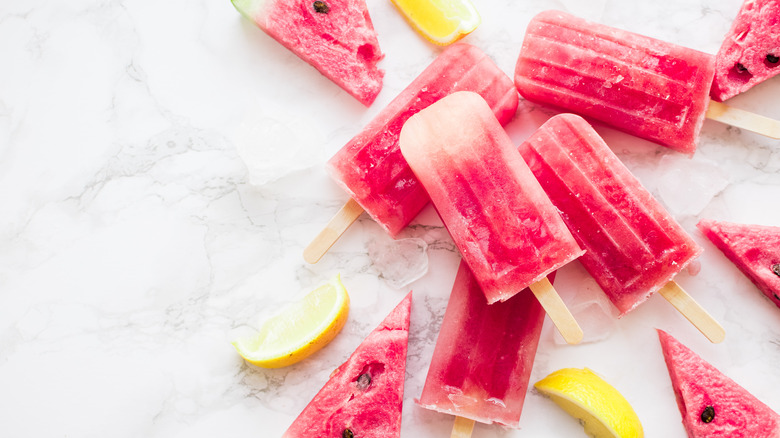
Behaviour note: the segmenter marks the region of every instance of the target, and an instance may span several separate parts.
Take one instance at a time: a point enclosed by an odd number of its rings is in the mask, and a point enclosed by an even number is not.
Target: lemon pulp
[[[265,368],[277,368],[291,365],[309,356],[323,347],[333,339],[345,324],[349,308],[349,296],[341,281],[340,276],[336,276],[327,283],[310,292],[300,300],[291,303],[282,309],[279,313],[265,321],[257,333],[234,341],[233,345],[241,356],[250,363]]]
[[[565,368],[552,373],[534,385],[537,390],[547,396],[568,413],[582,422],[586,433],[592,437],[601,438],[640,438],[644,437],[642,425],[635,411],[624,397],[613,387],[589,369]]]
[[[391,0],[419,32],[429,40],[440,45],[447,45],[456,41],[473,31],[481,22],[481,18],[470,0]]]

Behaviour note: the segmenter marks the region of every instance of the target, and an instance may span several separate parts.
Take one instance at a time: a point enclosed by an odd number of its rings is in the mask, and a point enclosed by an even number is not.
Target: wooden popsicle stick
[[[474,420],[458,416],[456,416],[451,434],[451,438],[467,438],[471,437],[473,429],[475,425],[475,421]]]
[[[340,237],[353,222],[362,214],[364,210],[354,199],[351,198],[337,213],[328,223],[325,227],[303,251],[303,256],[305,261],[312,264],[318,262],[321,258]]]
[[[711,119],[760,134],[775,139],[780,139],[780,121],[726,105],[722,103],[714,101],[710,101],[706,114],[706,117]]]
[[[568,344],[577,344],[581,342],[584,335],[582,330],[548,279],[546,277],[541,280],[531,285],[530,288],[543,308]]]
[[[674,281],[669,281],[666,285],[659,290],[659,293],[670,303],[703,334],[713,343],[718,343],[724,340],[725,335],[725,331],[721,325],[705,310],[683,289]]]

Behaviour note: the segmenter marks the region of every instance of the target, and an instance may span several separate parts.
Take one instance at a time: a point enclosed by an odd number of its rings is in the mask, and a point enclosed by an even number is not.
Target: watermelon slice
[[[286,431],[282,438],[343,437],[373,438],[378,437],[400,437],[400,432],[411,303],[411,292],[404,299],[364,341],[359,345],[346,362],[337,368],[325,384]]]
[[[745,0],[722,44],[716,56],[716,71],[710,94],[714,100],[723,101],[747,90],[757,84],[780,73],[780,0]]]
[[[780,437],[780,416],[754,396],[664,331],[658,330],[659,337],[684,426],[690,438],[704,437],[757,438]]]
[[[381,90],[384,73],[376,65],[384,56],[380,49],[375,31],[364,0],[232,0],[233,4],[242,15],[255,22],[263,31],[300,57],[365,105],[369,106]]]
[[[708,220],[702,220],[696,225],[726,256],[733,263],[776,305],[780,308],[780,227],[733,223]]]

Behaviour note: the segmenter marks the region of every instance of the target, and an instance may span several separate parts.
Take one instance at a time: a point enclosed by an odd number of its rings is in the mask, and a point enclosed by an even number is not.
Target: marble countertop
[[[404,437],[449,436],[452,418],[416,406],[459,259],[450,238],[429,206],[395,242],[364,214],[318,264],[305,264],[301,251],[348,198],[325,173],[323,164],[412,80],[442,50],[419,37],[388,0],[368,0],[385,58],[379,65],[386,70],[384,87],[373,106],[366,108],[241,17],[228,1],[88,0],[61,2],[43,0],[0,4],[0,356],[0,435],[18,437],[279,437],[332,372],[409,290],[414,290],[402,431]],[[668,331],[774,409],[780,411],[780,312],[694,228],[701,218],[780,225],[780,142],[707,120],[697,153],[691,158],[603,127],[596,127],[623,161],[705,249],[695,270],[681,273],[676,280],[726,328],[726,341],[713,345],[658,295],[624,318],[584,318],[585,343],[563,346],[546,319],[531,382],[563,367],[590,367],[619,389],[634,406],[649,437],[685,436],[654,327]],[[482,15],[482,25],[464,40],[486,51],[510,75],[529,19],[549,7],[715,54],[740,5],[740,0],[579,1],[575,0],[473,0]],[[347,325],[332,343],[309,359],[284,369],[264,370],[245,364],[230,344],[285,304],[339,273],[353,300]],[[585,436],[580,425],[542,395],[529,390],[519,431],[477,424],[474,437]],[[556,285],[573,310],[598,301],[598,290],[576,262],[561,270]],[[775,78],[730,101],[732,105],[780,120],[780,80]],[[552,113],[524,101],[507,130],[519,142]],[[391,253],[415,258],[404,269],[384,257]],[[428,265],[423,276],[410,271]]]

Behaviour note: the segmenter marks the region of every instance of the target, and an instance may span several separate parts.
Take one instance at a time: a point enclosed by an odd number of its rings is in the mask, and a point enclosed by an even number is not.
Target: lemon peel
[[[597,438],[643,438],[644,434],[641,423],[635,411],[625,398],[617,390],[588,368],[581,369],[573,368],[565,368],[554,372],[537,382],[534,386],[538,391],[552,400],[568,413],[582,422],[586,433],[590,436]]]
[[[346,322],[349,310],[349,296],[338,274],[327,283],[311,291],[301,299],[287,305],[278,313],[264,322],[259,331],[251,335],[237,339],[232,343],[236,350],[246,361],[263,368],[278,368],[288,366],[303,360],[329,343],[340,331]]]
[[[439,45],[448,45],[462,38],[476,29],[481,22],[481,18],[477,10],[469,0],[391,0],[416,30],[428,40]]]

